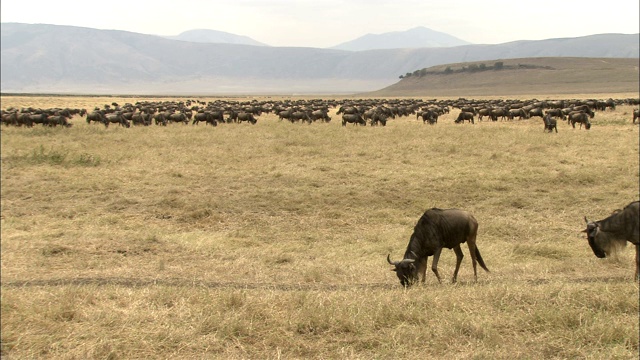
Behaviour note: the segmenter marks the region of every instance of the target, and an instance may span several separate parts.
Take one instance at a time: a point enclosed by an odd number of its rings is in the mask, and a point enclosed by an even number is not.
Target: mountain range
[[[261,46],[268,46],[268,45],[255,40],[247,36],[238,35],[226,32],[207,29],[195,29],[180,33],[179,35],[173,36],[162,36],[165,38],[173,40],[202,43],[218,43],[235,44]]]
[[[1,23],[0,85],[2,93],[44,93],[180,95],[247,94],[341,94],[371,91],[385,87],[397,82],[400,75],[420,69],[441,64],[532,57],[585,57],[640,58],[639,34],[601,34],[584,37],[512,42],[494,45],[472,45],[362,50],[349,50],[289,47],[278,47],[223,43],[199,42],[209,31],[185,34],[178,40],[151,35],[123,31],[40,24]]]
[[[457,38],[445,33],[439,32],[423,27],[417,27],[404,31],[391,32],[380,34],[367,34],[356,39],[342,43],[330,48],[332,49],[356,51],[383,49],[416,48],[449,47],[465,45],[470,45],[471,43]]]

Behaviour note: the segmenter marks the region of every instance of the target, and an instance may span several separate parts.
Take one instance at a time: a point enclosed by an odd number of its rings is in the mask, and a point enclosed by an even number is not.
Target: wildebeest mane
[[[626,206],[623,210],[615,212],[611,215],[604,219],[597,221],[596,222],[601,230],[606,232],[618,238],[626,238],[629,234],[629,229],[623,225],[626,223],[632,223],[633,217],[638,217],[639,215],[637,210],[639,201],[635,201]],[[637,226],[630,231],[634,234],[632,237],[636,242],[628,240],[634,244],[637,244],[637,240],[640,229]]]

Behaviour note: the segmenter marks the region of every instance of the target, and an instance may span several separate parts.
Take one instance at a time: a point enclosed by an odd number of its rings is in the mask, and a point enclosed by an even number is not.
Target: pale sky
[[[639,0],[612,0],[593,2],[581,0],[319,0],[181,0],[177,1],[115,0],[104,1],[84,0],[1,0],[0,22],[38,23],[130,31],[144,34],[173,35],[192,29],[212,29],[250,37],[271,46],[295,46],[324,48],[357,38],[368,33],[377,34],[394,31],[404,31],[420,25],[475,44],[496,44],[519,40],[538,40],[554,38],[575,37],[605,33],[635,34],[640,32]]]

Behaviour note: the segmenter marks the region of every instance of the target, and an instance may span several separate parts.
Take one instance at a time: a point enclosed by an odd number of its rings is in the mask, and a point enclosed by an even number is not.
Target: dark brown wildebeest
[[[420,112],[419,111],[416,115],[416,120],[418,120],[421,116],[423,120],[423,123],[428,123],[432,125],[436,123],[439,115],[434,110],[428,109],[427,110]]]
[[[246,121],[252,124],[256,124],[257,123],[257,119],[253,116],[254,114],[250,112],[238,112],[237,115],[237,121],[240,123],[244,121]]]
[[[534,108],[529,111],[529,116],[530,118],[536,116],[543,118],[544,118],[544,114],[542,108]]]
[[[389,254],[386,260],[392,265],[402,285],[407,288],[419,280],[420,275],[422,275],[422,282],[425,282],[428,257],[433,256],[432,270],[440,283],[441,281],[437,268],[438,261],[443,247],[453,249],[456,255],[457,260],[452,282],[456,282],[458,273],[463,256],[460,244],[467,242],[471,256],[474,272],[474,279],[477,280],[476,263],[479,263],[484,270],[489,271],[484,262],[476,245],[476,240],[478,224],[475,218],[467,211],[456,209],[443,209],[433,208],[426,211],[416,224],[402,261],[391,261]]]
[[[581,232],[587,233],[588,242],[594,253],[599,258],[604,258],[612,253],[617,247],[626,245],[627,240],[636,246],[636,260],[635,279],[640,281],[640,226],[639,201],[634,201],[629,204],[623,209],[619,211],[615,211],[612,215],[602,220],[596,221],[590,221],[585,217],[587,228]]]
[[[575,111],[577,112],[573,112],[568,115],[568,120],[574,129],[575,127],[575,123],[579,123],[581,128],[583,123],[584,125],[585,123],[585,129],[588,130],[590,129],[591,125],[588,114],[582,111]]]
[[[360,125],[366,126],[366,122],[362,117],[361,115],[357,113],[353,114],[346,114],[346,113],[342,115],[342,126],[346,126],[347,123],[359,124]]]
[[[483,109],[479,109],[478,112],[479,120],[482,121],[484,116],[490,117],[491,115],[491,108],[481,108]]]
[[[563,120],[565,120],[566,117],[562,109],[549,109],[545,111],[545,115],[547,115],[547,114],[553,117],[557,117]]]
[[[310,115],[309,115],[312,121],[321,120],[327,123],[331,121],[331,117],[328,116],[328,111],[324,110],[314,110],[316,111],[312,111]]]
[[[508,112],[508,118],[509,120],[513,120],[516,116],[518,116],[520,120],[529,118],[529,114],[522,108],[518,108],[514,109],[509,109]]]
[[[543,117],[544,125],[545,126],[543,131],[547,131],[547,129],[550,133],[555,129],[556,134],[558,132],[557,127],[557,121],[550,114],[546,114],[544,118]]]
[[[470,121],[473,125],[474,123],[474,114],[470,112],[464,112],[464,111],[460,113],[454,122],[457,123],[464,123],[465,120]]]

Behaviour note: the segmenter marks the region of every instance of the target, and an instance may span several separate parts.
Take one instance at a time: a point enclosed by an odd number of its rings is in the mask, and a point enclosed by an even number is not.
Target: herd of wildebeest
[[[544,131],[557,131],[557,121],[562,120],[573,126],[589,129],[596,112],[614,108],[619,104],[638,106],[640,99],[574,100],[468,100],[463,98],[455,100],[426,100],[414,99],[394,100],[390,99],[328,100],[321,99],[303,100],[262,100],[242,101],[220,100],[206,102],[197,100],[173,101],[142,101],[120,105],[114,102],[91,110],[72,108],[56,108],[42,109],[30,107],[2,109],[2,122],[6,125],[31,127],[35,125],[72,127],[71,119],[75,116],[84,117],[87,123],[98,123],[107,127],[111,124],[118,124],[122,127],[159,125],[166,126],[173,123],[191,124],[195,125],[201,122],[214,126],[224,123],[236,123],[247,122],[254,125],[263,114],[276,114],[279,120],[305,123],[330,122],[329,110],[338,108],[336,115],[341,115],[342,126],[349,124],[385,126],[388,121],[402,116],[413,116],[427,124],[436,124],[440,116],[454,109],[460,109],[454,123],[482,121],[486,119],[490,121],[537,118],[543,119]],[[640,116],[640,109],[633,110],[633,124]]]
[[[619,105],[638,106],[640,99],[576,100],[541,101],[537,100],[461,100],[377,99],[341,100],[292,100],[240,101],[220,100],[207,102],[195,100],[177,101],[143,101],[121,105],[114,102],[92,110],[64,108],[39,109],[33,108],[11,108],[2,110],[2,122],[6,125],[31,127],[35,125],[72,127],[70,119],[75,116],[84,117],[87,123],[97,123],[108,127],[112,122],[124,127],[157,125],[166,126],[173,123],[218,125],[224,123],[256,123],[262,114],[275,114],[280,121],[295,123],[331,122],[330,109],[337,109],[336,115],[341,115],[342,126],[349,124],[386,126],[387,121],[400,117],[414,117],[434,126],[441,115],[450,113],[451,109],[460,109],[454,123],[482,121],[486,119],[492,121],[522,119],[540,117],[544,126],[544,131],[557,132],[557,120],[567,121],[574,129],[576,124],[588,130],[597,111],[613,110]],[[476,264],[489,271],[476,245],[478,223],[471,213],[458,209],[442,209],[432,208],[425,212],[416,224],[402,261],[393,261],[387,257],[403,286],[407,287],[419,281],[420,276],[425,281],[428,257],[433,256],[432,269],[438,280],[442,281],[437,269],[439,257],[443,248],[453,249],[457,259],[453,279],[455,283],[463,255],[460,245],[466,242],[471,256],[475,279],[477,279]],[[622,209],[614,211],[611,216],[599,221],[590,221],[585,217],[588,242],[597,257],[604,258],[618,246],[631,242],[636,247],[636,280],[640,280],[640,229],[639,201],[634,201]],[[640,117],[640,111],[635,107],[632,120],[633,125]]]

